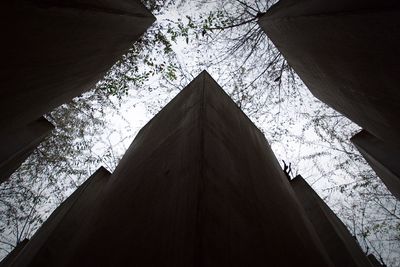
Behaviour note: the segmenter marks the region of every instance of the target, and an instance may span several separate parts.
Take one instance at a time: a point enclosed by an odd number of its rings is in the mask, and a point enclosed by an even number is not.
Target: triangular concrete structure
[[[24,250],[25,254],[15,261],[13,267],[140,266],[220,266],[278,266],[283,267],[302,266],[317,267],[332,266],[310,223],[307,219],[264,136],[211,77],[208,73],[202,72],[140,131],[101,193],[101,198],[86,205],[86,213],[69,211],[65,216],[52,216],[48,225],[57,225],[51,235],[48,226],[43,227]],[[70,226],[79,218],[73,216],[81,216],[84,225]],[[87,193],[83,192],[77,201],[83,201]]]
[[[28,157],[38,145],[55,127],[43,117],[42,117],[25,126],[10,132],[6,132],[0,131],[0,183],[6,181],[12,174]]]
[[[325,249],[332,261],[335,267],[373,267],[359,245],[356,240],[351,234],[343,223],[329,207],[307,183],[301,176],[297,176],[290,182],[295,192],[298,199],[322,242]]]
[[[366,160],[387,187],[390,192],[396,197],[400,200],[400,167],[399,163],[400,159],[400,148],[395,147],[388,144],[373,135],[366,130],[362,130],[351,138],[351,142],[355,145],[361,154]]]
[[[37,266],[61,266],[60,260],[70,257],[73,249],[80,240],[79,232],[81,228],[85,227],[91,217],[93,208],[101,195],[104,188],[108,181],[111,174],[105,168],[101,167],[90,177],[54,211],[47,220],[24,247],[21,251],[16,259],[10,262],[8,266],[30,267]]]
[[[313,94],[319,99],[344,115],[374,135],[390,145],[400,147],[400,123],[398,123],[400,114],[399,102],[400,102],[399,78],[400,66],[399,62],[400,54],[400,2],[396,0],[375,1],[371,0],[281,0],[271,8],[259,19],[259,24]]]
[[[0,158],[0,181],[5,180],[35,147],[30,143],[25,147],[26,143],[33,140],[37,144],[40,139],[37,135],[27,136],[23,134],[25,130],[29,131],[33,124],[37,124],[37,119],[61,105],[70,101],[84,92],[93,89],[98,81],[103,78],[106,73],[132,46],[156,19],[139,0],[24,0],[15,0],[2,3],[2,16],[0,16],[0,23],[3,27],[1,47],[2,54],[0,78],[0,147],[7,147],[7,152],[23,151],[24,155],[5,166]],[[13,138],[10,143],[4,136]]]
[[[93,208],[94,215],[89,224],[79,232],[80,241],[70,257],[59,257],[55,252],[51,257],[59,260],[58,266],[234,266],[331,266],[315,234],[296,200],[288,182],[263,135],[207,73],[203,72],[181,92],[140,131],[113,174],[104,192],[102,201]]]
[[[139,0],[28,0],[5,1],[2,6],[3,14],[0,18],[0,22],[4,28],[1,48],[4,53],[1,60],[0,85],[0,131],[10,131],[24,126],[60,105],[65,103],[84,92],[91,89],[121,57],[155,20],[154,16],[147,10]]]

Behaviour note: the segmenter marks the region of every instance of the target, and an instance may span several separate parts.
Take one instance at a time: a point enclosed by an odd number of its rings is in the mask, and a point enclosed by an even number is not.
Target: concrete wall
[[[102,192],[103,189],[109,180],[110,174],[105,168],[101,167],[53,212],[47,220],[35,234],[13,262],[9,266],[27,267],[60,266],[59,259],[70,256],[71,251],[75,244],[79,239],[79,230],[85,226],[92,214],[92,210]]]
[[[380,263],[377,259],[373,254],[369,254],[368,257],[368,258],[373,265],[375,267],[386,267],[386,265]]]
[[[78,234],[83,238],[70,257],[63,258],[55,255],[59,262],[58,266],[248,266],[331,266],[327,257],[322,251],[322,247],[294,196],[289,184],[263,135],[205,71],[193,81],[140,131],[118,166],[104,192],[104,197],[93,210],[94,215],[90,223]]]
[[[0,22],[2,26],[2,41],[0,45],[2,53],[0,80],[0,119],[1,131],[19,128],[29,123],[58,106],[69,101],[74,97],[89,89],[94,88],[95,83],[100,80],[109,68],[122,56],[153,22],[155,19],[138,0],[16,0],[2,2],[2,13],[0,17]]]
[[[369,0],[301,0],[281,0],[266,13],[259,21],[260,25],[314,95],[319,99],[343,114],[379,138],[400,148],[400,124],[397,120],[400,116],[400,92],[399,88],[400,78],[400,30],[400,2],[396,0],[377,1]]]
[[[336,267],[373,267],[366,256],[361,249],[356,240],[350,233],[346,227],[330,208],[325,203],[311,187],[307,183],[301,176],[297,176],[290,182],[295,193],[299,201],[302,205],[309,219],[313,225],[326,250],[332,261]]]
[[[376,173],[382,180],[389,190],[395,196],[400,200],[400,150],[384,142],[371,134],[365,130],[363,130],[351,138],[351,140]]]
[[[23,163],[30,154],[46,136],[50,133],[54,126],[44,118],[42,117],[23,127],[17,129],[10,132],[0,131],[0,183],[8,179],[11,174]]]
[[[24,240],[17,244],[17,246],[3,259],[0,263],[0,267],[9,267],[12,261],[18,256],[20,252],[25,246],[28,243],[29,239],[24,239]]]

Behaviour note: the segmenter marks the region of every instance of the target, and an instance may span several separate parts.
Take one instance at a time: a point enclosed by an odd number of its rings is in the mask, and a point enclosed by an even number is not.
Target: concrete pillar
[[[368,258],[373,265],[375,267],[386,267],[386,265],[381,263],[381,262],[377,260],[377,258],[372,254],[370,254],[369,253]]]
[[[363,130],[351,138],[352,143],[354,144],[376,173],[381,179],[387,187],[391,193],[400,200],[400,150],[374,136],[365,130]]]
[[[182,91],[140,131],[118,166],[104,192],[104,197],[95,208],[91,223],[80,232],[81,241],[69,259],[54,255],[59,261],[58,266],[211,266],[332,266],[324,253],[312,227],[301,210],[292,190],[264,136],[207,73],[203,72]]]
[[[30,154],[46,136],[50,133],[54,126],[44,118],[42,116],[40,119],[36,120],[29,124],[16,130],[10,132],[0,131],[0,183],[1,183],[8,179],[11,174],[23,163]]]
[[[25,246],[28,243],[29,239],[24,239],[24,240],[17,244],[17,246],[3,259],[0,263],[0,267],[9,267],[12,261],[18,256],[20,252]]]
[[[400,92],[399,88],[400,80],[400,66],[399,62],[400,54],[400,1],[396,0],[377,1],[371,0],[301,0],[281,0],[275,5],[259,20],[259,24],[310,90],[317,98],[343,114],[379,138],[400,147],[400,126],[398,122],[400,115]]]
[[[297,176],[290,182],[295,193],[299,201],[302,205],[309,219],[313,225],[317,233],[323,244],[326,251],[330,257],[335,267],[373,267],[353,236],[351,234],[343,223],[318,195],[307,183],[301,176]]]
[[[71,250],[75,245],[74,242],[79,238],[78,234],[80,228],[84,227],[90,218],[92,209],[101,194],[104,187],[109,180],[110,174],[105,168],[101,167],[55,210],[41,227],[34,235],[24,249],[20,252],[18,257],[9,266],[27,266],[31,267],[38,266],[61,266],[57,257],[64,258],[66,254],[70,256]]]
[[[15,0],[2,2],[0,21],[2,28],[2,41],[0,45],[2,53],[0,79],[0,119],[1,131],[18,128],[29,123],[58,106],[69,101],[83,92],[92,88],[103,77],[106,72],[132,45],[155,20],[152,14],[137,0]]]

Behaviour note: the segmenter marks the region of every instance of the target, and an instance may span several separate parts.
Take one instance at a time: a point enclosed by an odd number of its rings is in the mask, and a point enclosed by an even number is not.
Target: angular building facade
[[[332,265],[322,245],[300,205],[278,162],[263,135],[210,76],[204,71],[183,90],[140,131],[102,191],[100,197],[86,213],[76,213],[85,223],[80,227],[63,230],[60,224],[57,236],[68,237],[62,232],[73,231],[71,238],[63,239],[60,245],[41,245],[41,256],[36,258],[35,263],[30,260],[29,244],[18,259],[11,266],[15,267],[34,266],[174,266],[311,266],[320,267]],[[43,235],[40,230],[31,242]],[[59,239],[50,234],[43,239]]]
[[[9,132],[4,131],[0,131],[0,179],[0,183],[6,181],[10,176],[26,159],[37,146],[55,127],[43,117],[25,126]]]
[[[387,187],[391,193],[395,196],[400,200],[400,149],[389,145],[383,141],[364,130],[363,130],[351,138],[352,143],[356,146],[359,151]]]
[[[400,54],[400,2],[396,0],[377,1],[369,0],[337,0],[333,1],[325,0],[281,0],[271,8],[259,19],[259,24],[303,81],[314,96],[346,116],[365,130],[372,137],[368,139],[357,136],[353,138],[354,142],[369,163],[375,162],[371,165],[393,194],[399,197],[399,177],[388,167],[391,163],[387,161],[381,161],[383,154],[390,154],[392,159],[388,161],[400,161],[399,153],[391,153],[395,150],[400,150],[400,92],[399,88],[400,80],[400,66],[399,62]],[[388,148],[385,152],[372,149],[377,139],[382,144],[379,149]],[[362,143],[362,148],[358,143],[357,139]]]
[[[24,240],[18,243],[15,247],[0,263],[0,267],[9,267],[12,262],[16,259],[21,251],[29,241],[29,239],[24,239]]]
[[[5,41],[1,42],[2,51],[7,51],[2,58],[0,78],[1,85],[0,96],[0,120],[1,130],[16,128],[26,125],[56,107],[69,101],[73,98],[90,89],[100,80],[113,64],[117,62],[121,57],[155,20],[154,16],[144,7],[139,0],[63,0],[16,0],[3,3],[2,8],[4,12],[0,18],[0,22],[4,27],[3,37]]]
[[[399,62],[400,52],[400,2],[396,0],[377,1],[369,0],[301,0],[282,0],[269,9],[265,15],[260,18],[259,24],[313,94],[323,102],[340,112],[377,137],[393,145],[400,146],[400,124],[398,120],[400,113],[400,90],[398,90],[400,66]]]
[[[59,259],[71,256],[75,242],[79,242],[79,230],[87,224],[92,212],[93,207],[99,199],[105,186],[109,180],[110,174],[105,168],[101,167],[90,177],[70,196],[58,207],[24,247],[13,260],[8,260],[7,264],[0,267],[21,266],[61,266]]]
[[[309,220],[311,221],[326,251],[333,263],[335,267],[374,267],[371,263],[360,247],[356,240],[351,234],[343,223],[329,207],[307,183],[300,175],[290,181],[292,187],[298,199],[305,211]]]
[[[8,134],[22,131],[40,117],[84,92],[94,88],[95,84],[100,80],[113,64],[120,60],[122,56],[155,20],[154,16],[147,10],[139,0],[15,0],[2,3],[2,15],[0,21],[3,27],[2,40],[0,46],[3,53],[1,62],[0,83],[0,134]],[[1,138],[0,147],[6,146],[13,150],[19,150],[23,143],[17,144],[13,148]],[[32,148],[26,146],[25,151]],[[17,161],[11,165],[18,165]]]

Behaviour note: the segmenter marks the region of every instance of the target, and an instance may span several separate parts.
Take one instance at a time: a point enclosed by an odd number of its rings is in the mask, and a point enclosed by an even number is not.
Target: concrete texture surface
[[[17,244],[17,246],[3,259],[0,263],[0,267],[9,267],[11,262],[18,256],[20,252],[25,246],[28,243],[29,239],[24,239],[24,240]]]
[[[9,266],[16,267],[28,267],[62,266],[60,259],[71,256],[72,247],[76,246],[75,242],[79,241],[80,237],[78,234],[80,229],[85,226],[92,214],[92,210],[99,198],[105,185],[108,183],[111,174],[105,168],[101,167],[90,177],[69,197],[53,212],[47,220],[35,234],[24,248],[19,254],[14,261],[10,262]]]
[[[315,229],[335,267],[373,267],[353,236],[351,234],[343,223],[301,176],[297,176],[290,182],[299,201],[302,205],[308,217]]]
[[[137,0],[17,0],[3,2],[0,22],[3,27],[2,40],[0,47],[3,52],[1,63],[0,82],[0,119],[1,131],[15,129],[27,124],[58,106],[69,101],[83,92],[93,88],[111,66],[118,61],[121,57],[155,20],[154,16]]]
[[[388,143],[400,147],[400,124],[398,120],[400,113],[400,92],[399,88],[400,78],[400,30],[400,2],[396,0],[377,1],[369,0],[305,0],[301,1],[293,0],[281,0],[266,13],[258,22],[266,33],[313,94],[319,99],[346,116],[376,136]]]
[[[308,220],[299,205],[289,184],[263,135],[206,72],[203,72],[183,90],[141,130],[120,162],[104,192],[102,200],[93,210],[94,215],[89,224],[78,233],[81,238],[80,244],[70,253],[71,257],[61,257],[54,255],[60,262],[57,266],[210,266],[319,266],[332,266]]]
[[[400,200],[400,149],[396,148],[374,136],[365,130],[363,130],[351,138],[352,143],[354,144],[376,173],[387,187],[391,193],[395,196]]]
[[[386,265],[380,263],[377,259],[373,254],[369,254],[368,257],[368,258],[373,265],[375,267],[386,267]]]
[[[0,131],[0,183],[6,181],[10,176],[26,159],[39,144],[55,127],[43,117],[42,117],[29,124],[12,131]]]

